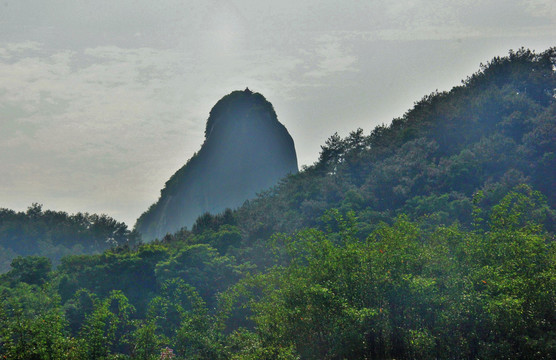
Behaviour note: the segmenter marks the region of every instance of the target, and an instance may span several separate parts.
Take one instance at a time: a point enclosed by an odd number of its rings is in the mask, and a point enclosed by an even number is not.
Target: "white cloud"
[[[553,19],[556,18],[556,3],[552,0],[531,0],[524,2],[528,12],[533,15],[542,18],[549,18]]]
[[[344,40],[341,36],[329,34],[320,38],[315,52],[316,58],[311,62],[309,71],[305,73],[305,76],[317,78],[323,78],[331,75],[335,73],[339,73],[349,71],[357,71],[356,64],[357,58],[351,50],[347,48]]]
[[[36,42],[32,41],[23,41],[25,42],[13,43],[5,43],[0,49],[0,57],[3,61],[7,61],[11,59],[16,56],[21,56],[21,54],[30,51],[35,51],[40,49],[40,44]]]
[[[184,115],[183,106],[191,105],[186,98],[175,104],[175,83],[168,80],[177,60],[172,52],[140,49],[97,48],[81,54],[69,51],[57,52],[44,56],[45,49],[35,49],[38,53],[10,62],[0,61],[0,113],[2,117],[19,113],[18,117],[3,121],[0,127],[13,129],[9,131],[0,131],[0,159],[7,171],[20,180],[20,191],[24,192],[28,181],[42,180],[34,185],[48,193],[55,187],[79,189],[75,191],[91,191],[87,183],[97,179],[104,183],[91,193],[101,198],[106,189],[112,188],[109,183],[138,174],[137,168],[151,166],[155,163],[174,162],[182,156],[169,154],[170,147],[163,144],[182,141],[188,131],[198,133],[200,127],[183,120]],[[133,197],[136,183],[114,188],[122,190],[121,198]],[[82,55],[95,58],[82,67],[75,64]],[[2,47],[4,53],[13,54],[13,47]],[[5,199],[10,194],[2,194]]]
[[[213,104],[229,91],[248,86],[269,96],[268,92],[284,91],[283,97],[296,85],[289,74],[301,63],[298,58],[278,53],[253,52],[230,58],[218,68],[212,62],[200,63],[181,50],[143,48],[125,49],[114,46],[89,48],[82,51],[55,51],[40,47],[14,46],[0,46],[12,61],[0,61],[0,75],[4,80],[0,87],[0,114],[11,119],[0,124],[2,130],[9,127],[10,131],[0,131],[0,162],[13,178],[20,179],[14,189],[12,181],[0,179],[0,183],[9,193],[0,192],[1,199],[14,201],[33,181],[36,192],[47,198],[63,199],[63,205],[69,205],[81,192],[82,210],[102,209],[101,201],[141,202],[140,211],[144,210],[158,196],[158,192],[170,175],[182,165],[199,147],[203,139],[204,123]],[[116,215],[130,221],[141,213],[138,209],[131,216],[113,207]],[[30,51],[22,58],[13,55],[19,47]]]

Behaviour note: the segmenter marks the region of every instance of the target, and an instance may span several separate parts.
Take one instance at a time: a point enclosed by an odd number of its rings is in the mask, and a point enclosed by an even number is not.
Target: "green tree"
[[[40,288],[22,283],[8,293],[4,292],[1,296],[5,299],[0,304],[0,357],[7,359],[19,359],[23,360],[34,359],[46,360],[65,359],[79,359],[80,353],[80,345],[77,340],[69,336],[66,329],[67,324],[59,303],[59,297],[50,294],[47,288]]]
[[[11,264],[12,271],[11,269],[7,275],[13,282],[24,282],[30,284],[41,285],[46,281],[51,270],[51,262],[48,258],[37,256],[29,256],[27,257],[18,257],[13,260]]]
[[[103,359],[112,353],[126,353],[130,351],[127,347],[128,338],[133,331],[133,325],[131,321],[131,316],[135,310],[122,292],[117,290],[111,292],[109,296],[105,300],[96,302],[94,311],[87,317],[84,325],[81,331],[81,338],[84,342],[84,349],[88,359]]]
[[[163,344],[164,343],[161,336],[157,334],[157,326],[154,320],[150,320],[136,325],[136,329],[130,336],[131,352],[131,356],[133,359],[146,360],[153,360],[157,359]]]

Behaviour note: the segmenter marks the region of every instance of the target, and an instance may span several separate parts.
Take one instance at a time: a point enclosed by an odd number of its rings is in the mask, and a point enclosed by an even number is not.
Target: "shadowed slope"
[[[278,180],[290,173],[297,173],[297,160],[293,141],[287,130],[278,120],[272,105],[259,93],[253,93],[247,89],[243,91],[235,91],[221,99],[212,109],[205,129],[205,141],[200,150],[179,170],[171,177],[162,191],[159,201],[150,207],[137,221],[136,228],[147,239],[159,238],[186,226],[190,227],[198,216],[206,212],[217,213],[229,208],[237,207],[257,193],[276,184]]]

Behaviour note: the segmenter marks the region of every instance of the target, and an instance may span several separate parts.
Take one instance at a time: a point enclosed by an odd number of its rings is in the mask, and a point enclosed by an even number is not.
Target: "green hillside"
[[[0,355],[7,359],[166,359],[170,348],[176,359],[556,359],[556,192],[556,47],[539,54],[523,49],[490,61],[452,90],[425,96],[401,117],[366,134],[359,128],[344,139],[335,134],[326,141],[317,161],[235,210],[200,216],[192,227],[149,243],[116,247],[96,255],[74,255],[63,258],[56,270],[42,257],[18,258],[0,279]]]

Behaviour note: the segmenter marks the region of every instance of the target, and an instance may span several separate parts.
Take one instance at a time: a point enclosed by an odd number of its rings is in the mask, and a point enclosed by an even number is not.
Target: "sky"
[[[212,106],[225,94],[247,87],[266,96],[294,139],[300,166],[314,164],[324,141],[337,131],[342,137],[361,127],[367,135],[374,128],[404,114],[415,102],[434,91],[449,90],[494,57],[506,55],[510,49],[529,48],[539,53],[556,45],[556,2],[552,0],[410,0],[387,1],[367,0],[201,0],[0,0],[0,207],[23,211],[34,202],[54,211],[104,213],[132,227],[137,217],[156,201],[167,179],[199,149],[204,139],[204,127]]]

